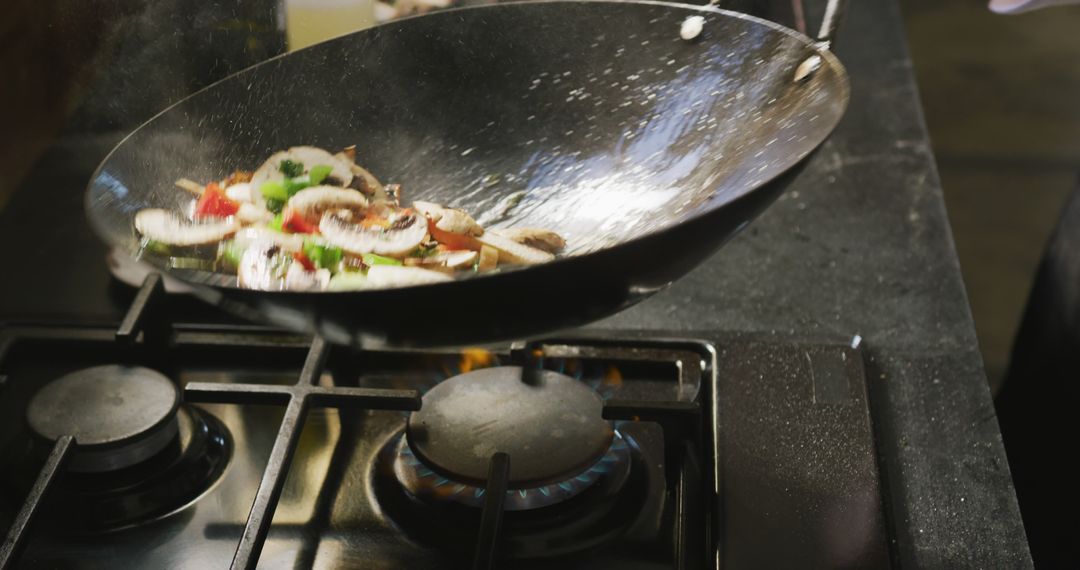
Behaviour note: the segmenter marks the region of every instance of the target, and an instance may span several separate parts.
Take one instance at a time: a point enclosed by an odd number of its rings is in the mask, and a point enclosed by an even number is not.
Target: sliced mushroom
[[[372,173],[355,163],[356,153],[354,144],[334,156],[348,164],[351,172],[355,177],[351,185],[368,196],[374,201],[386,201],[388,198],[383,186],[379,181]]]
[[[246,182],[233,184],[225,188],[224,192],[229,199],[241,203],[258,201],[252,199],[252,195],[251,184]]]
[[[518,243],[512,240],[489,231],[482,236],[475,238],[478,242],[498,250],[499,262],[506,262],[527,265],[531,265],[549,262],[556,258],[553,254]]]
[[[403,257],[413,251],[427,236],[427,220],[413,210],[387,206],[375,212],[369,209],[369,215],[374,214],[374,218],[363,219],[357,210],[342,209],[326,211],[320,221],[319,230],[327,242],[353,254],[373,253],[395,257]],[[371,219],[384,221],[384,223],[370,223]]]
[[[388,184],[384,186],[385,200],[395,205],[401,205],[402,193],[402,186],[399,184]]]
[[[445,207],[434,203],[422,201],[414,201],[413,206],[434,222],[437,229],[456,234],[472,236],[479,236],[484,234],[483,228],[467,213],[462,210]]]
[[[410,257],[405,259],[405,265],[416,266],[436,270],[447,270],[451,271],[469,268],[475,263],[480,254],[475,251],[461,250],[459,251],[450,251],[437,253],[426,257]]]
[[[238,231],[234,237],[236,245],[242,248],[249,248],[258,243],[266,243],[277,246],[285,252],[290,252],[302,251],[306,236],[302,234],[290,234],[279,232],[263,227],[250,227]]]
[[[313,166],[320,165],[331,166],[331,172],[327,178],[332,178],[343,186],[348,186],[353,178],[352,170],[349,162],[322,149],[308,146],[299,146],[275,153],[255,171],[250,182],[252,201],[260,202],[261,195],[256,195],[264,182],[284,179],[284,175],[280,170],[280,166],[283,161],[289,160],[303,165],[303,172],[307,173]]]
[[[527,246],[551,253],[556,253],[566,247],[566,241],[556,233],[549,230],[538,228],[505,228],[489,230],[490,232]]]
[[[290,264],[284,278],[284,285],[286,290],[296,291],[322,290],[327,288],[331,277],[329,270],[325,269],[320,269],[313,271],[306,271],[301,264],[295,262]]]
[[[237,232],[240,227],[239,222],[232,218],[212,218],[195,222],[181,218],[173,213],[162,209],[145,209],[136,214],[134,221],[137,231],[144,237],[164,244],[178,246],[190,246],[214,243],[226,238]]]
[[[370,268],[367,275],[367,286],[373,288],[387,288],[423,285],[453,281],[452,277],[439,272],[417,267],[382,265],[377,265]]]
[[[285,280],[286,274],[292,261],[278,245],[267,241],[261,241],[252,244],[247,248],[241,258],[238,268],[238,283],[240,287],[261,290],[282,290],[286,289]]]
[[[273,219],[273,214],[269,211],[254,204],[249,202],[241,202],[238,210],[236,214],[236,218],[245,224],[255,224],[263,222],[267,222]]]
[[[318,224],[325,211],[343,209],[363,209],[368,207],[368,201],[363,194],[354,190],[327,186],[316,186],[304,189],[298,192],[288,200],[287,206],[298,214],[306,221],[312,224]]]

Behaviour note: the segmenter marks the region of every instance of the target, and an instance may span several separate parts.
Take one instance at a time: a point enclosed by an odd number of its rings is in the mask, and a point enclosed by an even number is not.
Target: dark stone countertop
[[[852,100],[844,121],[785,196],[709,261],[653,299],[590,327],[683,332],[727,331],[782,341],[849,342],[856,333],[864,339],[880,456],[890,498],[897,560],[905,567],[1031,567],[1030,558],[944,208],[941,189],[927,137],[896,2],[851,2],[837,52],[851,76]],[[0,215],[0,239],[9,244],[0,255],[5,271],[0,284],[0,322],[25,319],[116,323],[121,317],[131,290],[110,280],[103,262],[104,248],[86,224],[82,203],[83,189],[94,167],[123,135],[123,130],[98,130],[98,134],[79,134],[68,129],[36,164],[30,178]],[[182,312],[188,320],[220,320],[218,311],[193,303]],[[33,228],[49,228],[48,234],[26,239]],[[181,90],[158,86],[171,97]]]
[[[783,198],[712,258],[662,294],[595,326],[639,329],[740,331],[778,340],[848,341],[860,334],[867,354],[879,451],[893,505],[892,523],[897,534],[896,552],[903,567],[1031,567],[1031,561],[992,402],[986,380],[911,67],[899,9],[895,2],[851,2],[836,52],[849,71],[852,88],[851,104],[840,126]]]

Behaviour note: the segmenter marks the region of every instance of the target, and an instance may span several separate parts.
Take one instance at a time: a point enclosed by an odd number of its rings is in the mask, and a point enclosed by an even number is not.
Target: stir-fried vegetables
[[[456,276],[497,271],[500,265],[545,263],[566,246],[563,238],[548,230],[531,228],[487,230],[465,211],[419,200],[408,206],[402,205],[400,185],[382,185],[370,172],[355,164],[355,149],[351,147],[334,155],[316,147],[296,147],[276,153],[254,172],[239,170],[205,185],[184,178],[176,185],[198,196],[186,215],[159,209],[146,209],[135,214],[135,229],[143,237],[143,254],[170,257],[170,266],[236,272],[238,285],[252,289],[343,291],[434,284],[452,280]]]

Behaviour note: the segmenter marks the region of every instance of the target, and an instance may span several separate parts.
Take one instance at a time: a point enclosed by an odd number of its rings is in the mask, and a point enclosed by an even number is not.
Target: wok
[[[253,169],[276,150],[302,144],[334,149],[356,144],[358,161],[385,182],[402,183],[406,202],[419,198],[461,208],[481,219],[521,197],[505,218],[491,225],[546,227],[568,238],[568,255],[551,263],[435,285],[356,292],[269,292],[240,289],[232,275],[166,267],[160,258],[142,260],[195,286],[195,295],[241,315],[320,334],[334,342],[401,345],[456,345],[529,336],[587,323],[623,309],[666,287],[698,264],[773,201],[839,121],[848,100],[847,76],[827,45],[838,11],[833,1],[818,42],[772,22],[715,8],[656,2],[553,1],[504,4],[449,10],[381,25],[264,62],[225,79],[168,108],[125,138],[100,165],[89,185],[86,202],[90,222],[105,241],[135,255],[140,247],[133,226],[134,213],[149,206],[181,210],[192,197],[172,184],[178,177],[212,181],[237,168]],[[691,42],[680,38],[680,26],[688,16],[704,16],[703,32]]]

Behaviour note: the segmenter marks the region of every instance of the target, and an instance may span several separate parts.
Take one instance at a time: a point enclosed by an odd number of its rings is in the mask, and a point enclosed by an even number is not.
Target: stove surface
[[[0,370],[0,454],[8,468],[0,479],[0,530],[11,525],[56,446],[33,431],[27,417],[28,404],[48,383],[78,370],[105,365],[142,366],[170,377],[184,395],[177,438],[153,459],[109,473],[81,473],[62,466],[24,534],[17,568],[190,567],[310,568],[369,567],[384,568],[658,568],[757,567],[787,563],[879,567],[890,563],[860,352],[846,347],[603,336],[547,340],[486,351],[354,351],[261,327],[175,326],[166,335],[149,327],[132,338],[111,328],[42,326],[4,329]],[[591,470],[565,482],[545,480],[543,485],[511,485],[499,506],[500,525],[485,519],[485,488],[474,481],[458,482],[427,470],[426,493],[402,480],[401,465],[418,463],[404,437],[410,413],[421,395],[462,372],[508,364],[576,379],[598,394],[615,430],[612,448]]]

